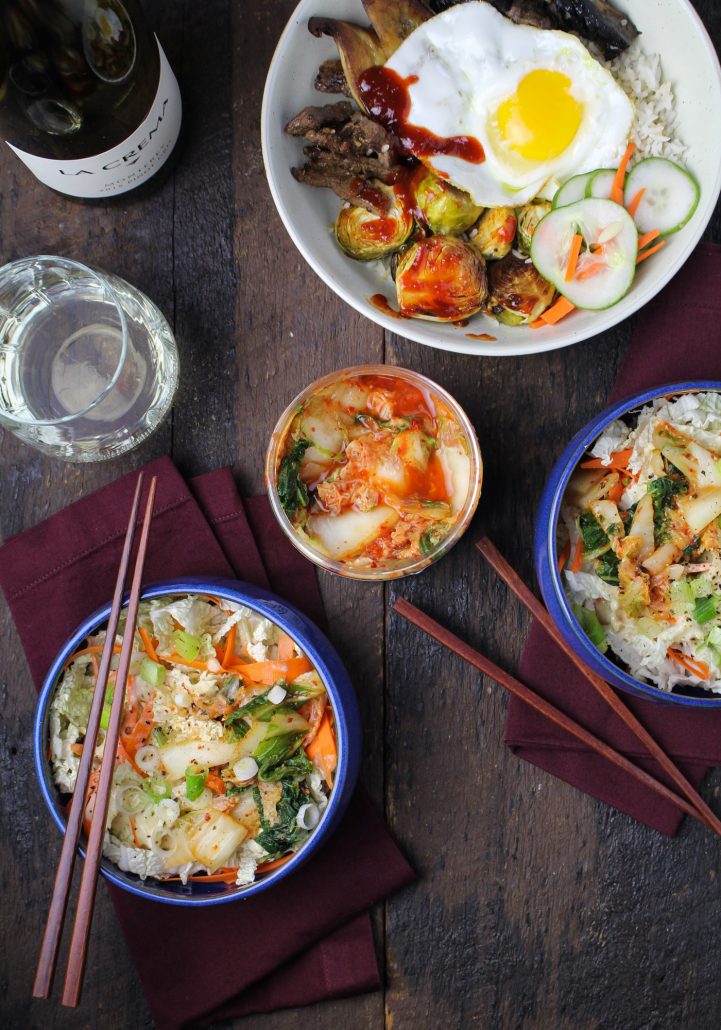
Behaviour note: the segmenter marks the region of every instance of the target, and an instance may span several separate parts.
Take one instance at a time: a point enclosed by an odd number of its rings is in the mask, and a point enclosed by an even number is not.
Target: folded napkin
[[[265,894],[215,907],[193,910],[151,902],[108,886],[158,1028],[167,1030],[358,993],[380,986],[368,907],[414,879],[414,874],[362,790],[358,790],[338,830],[316,856]],[[276,590],[319,623],[325,618],[314,569],[286,540],[263,497],[241,500],[229,469],[209,473],[185,483],[168,457],[149,464],[146,475],[158,474],[158,491],[144,577],[147,582],[178,576],[197,575],[237,578]],[[38,687],[57,650],[82,619],[111,597],[136,478],[133,473],[73,505],[30,530],[7,541],[0,551],[0,580]],[[212,963],[198,960],[204,953],[216,956]]]
[[[642,320],[634,336],[609,401],[619,400],[647,388],[674,382],[709,379],[721,381],[721,245],[702,244],[670,285],[644,309]],[[638,783],[515,698],[510,700],[504,739],[514,753],[669,836],[676,832],[683,816],[676,807]],[[655,776],[673,786],[654,761],[646,757],[644,749],[537,623],[532,623],[520,665],[519,678],[578,721]],[[721,763],[721,711],[699,710],[659,704],[623,694],[622,698],[695,786],[700,784],[708,768]]]

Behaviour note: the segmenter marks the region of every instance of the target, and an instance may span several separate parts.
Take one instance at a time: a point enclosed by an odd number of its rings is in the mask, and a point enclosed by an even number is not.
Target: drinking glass
[[[29,444],[50,455],[79,463],[109,459],[134,448],[157,427],[171,406],[178,379],[178,355],[172,331],[162,313],[147,297],[122,279],[60,256],[39,256],[13,262],[0,269],[0,424]]]

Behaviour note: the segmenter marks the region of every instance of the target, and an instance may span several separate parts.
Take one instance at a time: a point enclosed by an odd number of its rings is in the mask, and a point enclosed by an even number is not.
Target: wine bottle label
[[[157,93],[146,118],[124,142],[103,153],[76,160],[67,161],[37,157],[9,144],[11,148],[37,178],[46,185],[69,196],[92,199],[115,196],[134,189],[155,174],[170,154],[177,140],[181,126],[182,104],[178,83],[162,48],[158,42],[160,65],[159,83]]]

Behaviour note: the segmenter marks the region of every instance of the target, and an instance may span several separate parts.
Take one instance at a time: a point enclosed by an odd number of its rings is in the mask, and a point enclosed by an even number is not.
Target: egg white
[[[442,137],[465,135],[477,138],[485,149],[485,162],[476,165],[457,157],[439,155],[423,158],[423,162],[469,193],[477,205],[487,207],[523,204],[538,196],[551,198],[561,181],[582,172],[617,165],[626,147],[634,115],[633,104],[606,69],[599,64],[577,38],[565,32],[515,24],[483,0],[475,0],[452,7],[417,27],[386,64],[403,78],[418,77],[409,87],[411,105],[407,120]],[[521,79],[538,68],[563,73],[571,82],[570,93],[583,107],[581,123],[571,143],[560,155],[545,161],[517,160],[513,154],[505,153],[489,136],[488,121],[504,100],[515,93]]]

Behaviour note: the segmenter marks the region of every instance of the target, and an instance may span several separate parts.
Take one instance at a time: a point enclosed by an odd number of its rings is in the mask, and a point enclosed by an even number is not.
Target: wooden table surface
[[[246,493],[262,490],[263,453],[274,419],[302,385],[341,366],[376,361],[408,366],[432,377],[457,396],[475,424],[485,457],[485,485],[477,517],[463,541],[440,563],[418,577],[385,588],[322,576],[333,639],[352,671],[363,714],[365,737],[362,777],[419,874],[418,883],[377,908],[376,938],[385,987],[373,995],[242,1020],[247,1030],[288,1030],[295,1027],[404,1030],[529,1030],[716,1030],[720,1023],[718,840],[690,819],[671,841],[513,757],[501,743],[507,700],[501,691],[388,612],[395,591],[425,608],[507,668],[515,669],[528,627],[525,612],[487,572],[472,543],[487,530],[525,578],[532,582],[532,519],[545,476],[568,438],[603,405],[632,333],[633,320],[582,345],[537,357],[497,360],[445,354],[385,333],[342,303],[303,262],[276,215],[264,178],[258,128],[264,75],[293,0],[149,1],[150,13],[179,77],[186,107],[187,144],[176,174],[149,198],[89,207],[65,200],[41,186],[5,150],[0,171],[0,260],[38,253],[63,254],[114,271],[146,291],[174,326],[181,355],[181,382],[172,416],[136,452],[90,467],[52,461],[5,434],[0,440],[0,511],[3,536],[14,534],[167,451],[187,476],[230,463]],[[76,1013],[30,1000],[33,970],[60,840],[40,797],[32,768],[31,727],[35,694],[14,627],[3,602],[0,636],[1,753],[0,862],[2,944],[0,1021],[4,1027],[143,1028],[153,1023],[104,889],[99,894],[83,1003]],[[696,4],[718,47],[721,42],[721,6],[714,0]],[[721,775],[713,773],[704,790],[713,803],[721,790]],[[706,237],[721,240],[719,211]]]

